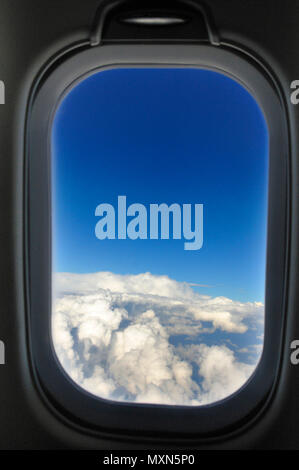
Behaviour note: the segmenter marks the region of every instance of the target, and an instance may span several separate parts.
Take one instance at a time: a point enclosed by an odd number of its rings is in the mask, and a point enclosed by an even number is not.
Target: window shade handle
[[[110,1],[104,0],[97,11],[90,39],[91,45],[96,46],[107,43],[134,42],[134,43],[177,42],[207,42],[214,45],[219,45],[219,38],[210,12],[201,4],[192,0],[121,0]]]

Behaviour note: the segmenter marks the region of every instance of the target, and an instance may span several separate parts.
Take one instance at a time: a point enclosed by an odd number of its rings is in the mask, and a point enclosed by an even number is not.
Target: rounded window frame
[[[239,53],[220,46],[202,45],[108,45],[86,49],[58,63],[42,82],[32,98],[32,106],[28,114],[26,158],[25,219],[26,284],[28,295],[28,309],[29,347],[36,385],[48,402],[63,416],[85,428],[122,435],[151,436],[166,436],[205,437],[221,435],[255,416],[270,396],[278,377],[283,337],[284,309],[286,298],[287,249],[289,220],[288,149],[288,128],[283,104],[270,79],[255,63]],[[223,400],[204,406],[172,406],[116,402],[96,397],[78,386],[65,372],[57,359],[51,336],[51,276],[51,130],[55,113],[65,94],[80,81],[96,72],[119,67],[132,68],[137,67],[202,68],[217,71],[237,81],[251,93],[263,111],[269,132],[269,163],[267,252],[264,349],[259,364],[250,379],[236,392]]]

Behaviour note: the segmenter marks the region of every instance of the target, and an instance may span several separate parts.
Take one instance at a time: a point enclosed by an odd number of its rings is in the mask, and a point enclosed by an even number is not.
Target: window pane
[[[53,280],[52,335],[57,356],[68,375],[84,389],[102,398],[130,402],[197,406],[215,402],[228,396],[240,388],[252,374],[260,358],[263,346],[268,166],[268,131],[262,112],[251,94],[235,81],[220,73],[208,70],[185,68],[121,68],[96,73],[83,80],[66,95],[56,112],[52,134],[52,238]]]

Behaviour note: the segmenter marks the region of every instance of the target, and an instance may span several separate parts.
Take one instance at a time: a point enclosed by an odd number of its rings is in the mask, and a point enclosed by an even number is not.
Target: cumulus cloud
[[[108,271],[89,274],[58,273],[54,275],[53,283],[54,287],[52,327],[55,350],[63,367],[74,381],[92,394],[108,399],[133,402],[184,405],[204,405],[224,398],[242,386],[253,372],[255,365],[238,361],[233,350],[224,344],[211,344],[211,339],[217,332],[229,334],[243,334],[254,329],[263,322],[264,305],[257,302],[242,303],[223,297],[212,297],[196,293],[189,284],[175,281],[166,276],[158,276],[147,273],[136,275],[118,275]],[[203,341],[206,334],[209,338],[209,345]]]

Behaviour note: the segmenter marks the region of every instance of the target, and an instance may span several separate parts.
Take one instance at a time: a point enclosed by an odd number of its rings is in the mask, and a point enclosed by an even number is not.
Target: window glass
[[[255,369],[263,349],[268,172],[268,130],[261,110],[252,95],[236,81],[218,72],[192,68],[122,68],[98,72],[81,81],[68,92],[57,109],[52,130],[52,337],[57,357],[70,378],[87,391],[102,398],[126,402],[198,406],[213,403],[230,395],[244,385]]]

